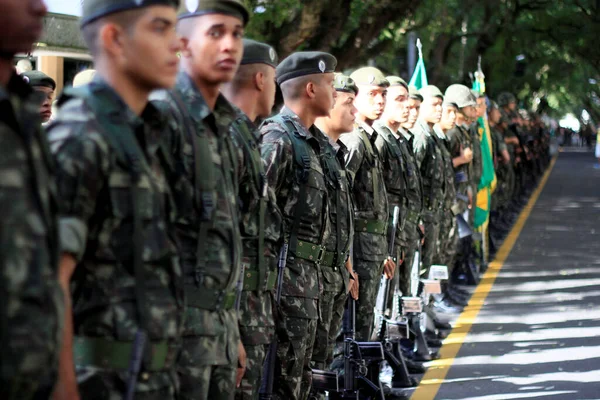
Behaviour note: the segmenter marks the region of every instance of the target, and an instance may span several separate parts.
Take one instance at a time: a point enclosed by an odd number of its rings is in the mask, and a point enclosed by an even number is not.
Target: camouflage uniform
[[[319,314],[319,295],[322,290],[319,262],[324,250],[321,244],[326,243],[329,236],[326,172],[320,163],[320,154],[328,144],[322,133],[315,128],[305,129],[298,116],[285,107],[280,114],[265,121],[260,129],[263,136],[261,154],[266,166],[268,184],[275,190],[279,208],[283,215],[284,237],[289,246],[287,262],[284,272],[280,310],[284,321],[286,335],[278,338],[276,376],[273,394],[275,399],[298,400],[305,399],[309,392],[312,379],[310,365]],[[294,154],[305,154],[303,165],[299,164]]]
[[[455,181],[455,175],[452,162],[452,157],[449,150],[449,142],[443,132],[439,131],[439,127],[435,127],[436,140],[442,153],[445,164],[444,170],[445,182],[445,193],[440,221],[440,233],[439,248],[433,262],[436,264],[446,265],[450,272],[454,264],[458,243],[458,233],[455,216],[452,209],[457,200],[456,196]]]
[[[353,242],[353,267],[359,278],[359,299],[357,304],[355,332],[357,341],[368,341],[373,327],[374,308],[384,263],[387,257],[387,242],[386,237],[389,209],[382,168],[375,143],[378,135],[373,128],[363,123],[357,123],[353,132],[343,135],[341,140],[347,147],[349,152],[346,158],[346,169],[349,174],[355,202],[355,234]]]
[[[176,257],[177,249],[170,235],[175,209],[169,185],[173,180],[167,154],[159,142],[165,127],[164,119],[152,105],[147,106],[141,116],[135,115],[107,83],[97,77],[89,86],[65,92],[59,103],[61,107],[57,117],[47,129],[57,167],[57,179],[62,208],[60,236],[62,250],[73,255],[78,263],[73,279],[74,355],[81,397],[87,399],[122,399],[129,374],[127,370],[135,336],[141,330],[146,331],[150,341],[136,388],[136,399],[174,399],[177,382],[173,367],[180,344],[184,301],[181,268]]]
[[[405,255],[403,276],[410,277],[412,268],[421,237],[419,226],[423,204],[423,189],[420,171],[416,159],[413,147],[414,136],[410,133],[402,129],[398,140],[399,146],[403,154],[406,165],[407,186],[406,186],[407,208],[403,234],[406,245]],[[404,296],[408,296],[412,295],[411,291],[410,280],[404,282],[400,282],[400,289]]]
[[[459,198],[459,205],[458,210],[461,214],[468,209],[468,197],[470,192],[473,196],[473,202],[475,199],[476,192],[473,192],[472,182],[473,180],[473,166],[472,161],[453,168],[455,176],[454,180],[455,184],[456,192]],[[473,150],[473,142],[468,130],[463,126],[458,125],[446,133],[449,143],[449,151],[452,158],[456,158],[461,156],[461,149],[465,149],[469,148]]]
[[[312,357],[313,367],[317,369],[326,369],[333,360],[333,353],[336,340],[341,327],[345,304],[349,289],[349,273],[345,266],[354,234],[353,225],[354,212],[349,181],[346,173],[344,158],[347,152],[345,145],[339,140],[335,142],[329,139],[330,146],[324,146],[324,157],[327,157],[329,162],[325,164],[335,166],[337,171],[330,171],[339,176],[337,181],[327,178],[329,217],[332,229],[329,238],[325,243],[326,253],[320,265],[322,278],[323,290],[320,300],[320,307],[321,317],[318,322],[315,342]]]
[[[474,195],[473,200],[473,206],[471,209],[471,224],[474,222],[476,201],[476,196],[478,191],[478,187],[482,174],[482,162],[481,137],[483,129],[477,120],[468,128],[471,136],[473,154],[472,167],[473,174],[472,179],[473,191]]]
[[[181,385],[180,399],[231,399],[235,392],[235,375],[237,367],[239,335],[237,311],[234,306],[238,291],[236,289],[241,271],[241,245],[239,214],[237,199],[238,186],[236,173],[239,151],[233,146],[228,127],[238,114],[223,96],[219,96],[212,113],[197,87],[186,73],[180,71],[175,88],[168,92],[163,91],[155,94],[156,103],[169,114],[172,128],[168,135],[169,146],[175,154],[180,148],[183,153],[182,163],[188,177],[187,184],[176,196],[182,196],[190,192],[194,193],[194,203],[176,223],[176,232],[182,247],[181,255],[185,282],[186,304],[184,334],[182,352],[177,362],[177,370]]]
[[[375,144],[380,157],[389,206],[389,220],[387,237],[391,237],[393,212],[395,206],[398,206],[400,210],[400,217],[394,241],[395,245],[395,253],[393,255],[397,261],[396,272],[389,287],[390,291],[387,307],[391,308],[393,304],[393,291],[400,285],[405,286],[411,275],[407,275],[408,270],[404,268],[400,269],[399,265],[402,261],[401,256],[403,250],[406,246],[404,231],[404,225],[406,217],[407,206],[406,189],[406,162],[398,145],[397,133],[392,133],[390,129],[380,121],[375,121],[373,128],[377,131],[378,135]]]
[[[445,196],[445,184],[446,178],[444,170],[446,166],[443,154],[441,149],[435,138],[435,134],[425,121],[419,120],[415,126],[413,133],[415,137],[414,144],[415,155],[421,174],[423,184],[424,208],[422,216],[425,227],[425,235],[422,253],[422,267],[427,273],[432,264],[438,247],[440,226],[439,220],[443,213],[443,204]]]
[[[64,309],[62,293],[57,281],[58,253],[56,187],[50,171],[50,158],[45,137],[40,130],[39,104],[33,100],[33,91],[19,76],[13,75],[6,87],[0,87],[0,207],[2,211],[2,219],[0,223],[0,294],[2,301],[0,308],[0,399],[29,399],[34,396],[49,397],[56,375]]]
[[[236,399],[256,399],[260,388],[263,367],[269,343],[273,340],[275,329],[273,296],[277,278],[277,265],[280,243],[282,218],[277,206],[274,192],[267,185],[264,166],[259,147],[260,135],[256,127],[240,109],[239,114],[230,128],[234,144],[241,150],[238,162],[239,188],[239,197],[241,211],[240,230],[242,235],[243,253],[244,281],[240,304],[240,334],[247,356],[246,370],[240,387],[236,393]]]

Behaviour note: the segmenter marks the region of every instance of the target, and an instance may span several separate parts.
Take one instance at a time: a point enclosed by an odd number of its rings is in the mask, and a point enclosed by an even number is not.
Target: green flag
[[[422,45],[420,39],[417,39],[416,47],[418,48],[419,54],[419,59],[415,67],[415,69],[409,83],[409,86],[413,86],[419,90],[424,87],[428,85],[428,81],[422,51]]]

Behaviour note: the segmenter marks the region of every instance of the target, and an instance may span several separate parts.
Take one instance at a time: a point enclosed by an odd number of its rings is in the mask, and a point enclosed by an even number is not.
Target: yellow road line
[[[557,157],[555,156],[537,188],[533,193],[527,204],[521,212],[515,224],[498,251],[494,260],[490,262],[487,270],[473,294],[468,304],[457,320],[450,335],[444,341],[440,351],[440,359],[433,361],[430,365],[417,388],[411,397],[411,400],[434,400],[463,343],[479,313],[505,261],[510,253],[524,226],[546,183],[555,164]]]

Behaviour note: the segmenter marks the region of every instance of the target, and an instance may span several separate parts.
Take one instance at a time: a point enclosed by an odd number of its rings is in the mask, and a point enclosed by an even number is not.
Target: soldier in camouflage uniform
[[[356,339],[360,341],[369,341],[373,327],[374,309],[381,276],[384,270],[388,279],[392,279],[395,271],[395,263],[391,258],[387,258],[387,241],[386,236],[389,211],[382,167],[377,149],[375,145],[378,134],[372,127],[373,122],[380,118],[384,110],[388,83],[381,71],[371,67],[357,69],[351,76],[360,90],[354,102],[357,109],[355,129],[341,138],[349,152],[346,157],[346,168],[350,176],[355,202],[355,214],[353,251],[354,269],[359,277],[360,284],[359,297],[356,312]]]
[[[39,97],[41,104],[39,111],[39,113],[43,123],[48,122],[52,116],[52,102],[54,97],[56,86],[56,82],[51,77],[40,71],[28,71],[30,72],[25,72],[21,75],[24,79],[35,91]]]
[[[0,340],[0,398],[11,400],[48,399],[56,379],[63,315],[63,294],[57,278],[59,250],[58,246],[56,188],[50,172],[50,158],[46,140],[40,129],[39,103],[32,88],[13,72],[12,62],[14,54],[29,52],[35,37],[27,27],[40,25],[47,10],[41,0],[28,3],[26,8],[20,0],[0,0],[2,11],[0,18],[3,28],[0,44],[0,204],[2,215],[0,222]]]
[[[222,91],[225,97],[234,105],[240,108],[240,115],[235,120],[230,129],[235,146],[241,150],[238,165],[239,198],[242,215],[240,219],[240,230],[242,235],[244,279],[240,305],[240,336],[246,352],[246,370],[240,387],[236,393],[236,399],[250,400],[258,398],[262,377],[262,371],[269,344],[273,341],[275,329],[273,296],[277,279],[277,264],[281,233],[281,215],[277,207],[274,191],[267,185],[264,166],[259,149],[260,134],[254,121],[268,117],[275,101],[275,70],[277,63],[277,56],[272,46],[249,39],[243,39],[244,49],[240,67],[233,81],[223,85]]]
[[[337,180],[331,175],[334,171],[325,164],[326,157],[321,160],[329,144],[328,138],[313,125],[317,116],[328,116],[335,102],[336,93],[333,88],[334,72],[337,61],[331,54],[320,52],[299,52],[291,55],[281,62],[276,71],[277,81],[281,87],[285,105],[280,114],[266,120],[261,127],[262,141],[261,153],[266,165],[268,183],[275,191],[280,209],[283,215],[284,239],[289,247],[287,261],[284,273],[280,308],[286,332],[278,338],[276,376],[273,394],[275,399],[296,400],[306,399],[310,390],[312,379],[310,364],[319,316],[319,298],[324,286],[321,280],[321,266],[326,254],[324,244],[328,243],[332,228],[329,219],[328,194],[327,185]]]
[[[171,159],[162,148],[160,138],[166,126],[164,118],[147,100],[151,88],[167,88],[175,83],[179,43],[175,30],[177,1],[87,0],[83,2],[82,30],[98,67],[98,74],[92,83],[81,88],[66,90],[59,102],[60,111],[48,130],[57,170],[57,181],[61,201],[60,238],[63,254],[60,262],[61,278],[65,286],[73,276],[73,306],[67,301],[60,380],[55,399],[79,399],[74,374],[76,366],[79,391],[83,399],[122,399],[127,391],[134,391],[136,399],[174,399],[178,381],[173,368],[181,337],[184,299],[181,270],[171,230],[175,209],[169,185],[177,180]],[[141,354],[140,375],[134,376],[127,372],[135,351]],[[106,43],[107,39],[120,34],[131,36],[119,41],[119,63],[115,61],[115,42]],[[163,27],[165,32],[155,29],[156,25]],[[110,82],[120,82],[119,86],[112,86]]]
[[[422,268],[427,274],[433,262],[438,246],[440,224],[446,187],[444,156],[432,127],[441,120],[443,96],[439,89],[431,84],[419,90],[423,100],[420,108],[419,119],[412,131],[414,137],[414,146],[415,156],[422,176],[424,207],[422,217],[424,224],[425,236],[422,251]]]
[[[406,247],[406,243],[404,231],[408,208],[408,199],[406,195],[406,189],[408,185],[408,168],[407,161],[401,150],[399,141],[401,135],[398,131],[400,125],[408,120],[409,111],[406,106],[408,101],[408,84],[400,78],[395,76],[389,76],[385,78],[389,84],[385,109],[380,119],[374,123],[373,127],[378,134],[375,144],[379,154],[383,169],[384,180],[389,204],[389,215],[388,238],[391,234],[393,213],[395,205],[400,208],[400,220],[396,231],[395,244],[395,258],[397,271],[389,288],[387,309],[393,309],[394,295],[396,288],[407,288],[410,280],[410,268],[402,267],[404,250]],[[402,295],[409,295],[407,291]]]
[[[231,399],[242,377],[245,366],[245,353],[240,340],[236,302],[241,271],[242,246],[238,198],[238,158],[243,157],[231,138],[230,125],[240,114],[219,92],[221,85],[234,79],[243,51],[242,34],[249,14],[240,2],[231,0],[196,3],[179,15],[178,30],[183,39],[181,68],[174,90],[155,94],[156,103],[169,114],[173,129],[168,136],[171,152],[183,151],[182,163],[188,177],[186,191],[193,193],[193,206],[177,221],[176,232],[182,245],[181,255],[184,274],[186,301],[186,314],[182,352],[176,364],[181,386],[179,399]]]
[[[320,300],[321,317],[318,322],[316,338],[311,361],[313,368],[323,370],[332,364],[335,343],[341,327],[344,309],[349,290],[354,298],[358,299],[358,277],[353,271],[349,254],[354,234],[353,224],[354,214],[352,195],[346,171],[344,158],[347,152],[345,145],[339,140],[342,135],[352,131],[355,119],[354,115],[355,111],[354,102],[358,89],[350,77],[336,73],[334,84],[337,94],[335,106],[329,117],[319,117],[314,124],[328,137],[331,146],[325,148],[327,157],[336,161],[332,164],[338,169],[334,173],[339,175],[338,182],[329,182],[328,189],[329,214],[331,225],[331,234],[325,244],[326,252],[321,265],[321,272],[323,291]]]

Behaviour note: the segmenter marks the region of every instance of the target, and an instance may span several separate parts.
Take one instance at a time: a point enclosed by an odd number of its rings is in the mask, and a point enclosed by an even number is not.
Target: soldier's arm
[[[290,187],[285,183],[290,183],[294,176],[294,172],[292,167],[294,154],[291,142],[286,133],[279,128],[274,124],[267,124],[261,127],[262,140],[261,145],[261,156],[265,164],[265,173],[269,187],[273,189],[277,197],[285,197]]]
[[[96,210],[96,200],[103,185],[104,170],[109,167],[104,154],[107,149],[102,149],[91,137],[84,124],[74,125],[57,123],[51,127],[48,134],[52,147],[56,170],[58,192],[61,203],[59,226],[59,237],[62,254],[59,265],[59,281],[64,292],[65,314],[62,345],[59,361],[59,378],[53,399],[79,399],[73,358],[73,332],[72,307],[69,286],[78,261],[83,257],[87,240],[88,230],[87,222]]]
[[[414,146],[415,160],[419,168],[420,170],[426,154],[427,149],[426,146],[426,139],[424,135],[419,135],[414,137]]]
[[[347,170],[351,186],[354,186],[355,177],[362,163],[364,155],[364,151],[363,144],[361,140],[356,133],[350,133],[345,135],[341,139],[345,146],[346,145],[348,151],[347,152],[345,157],[346,165],[346,170]]]

